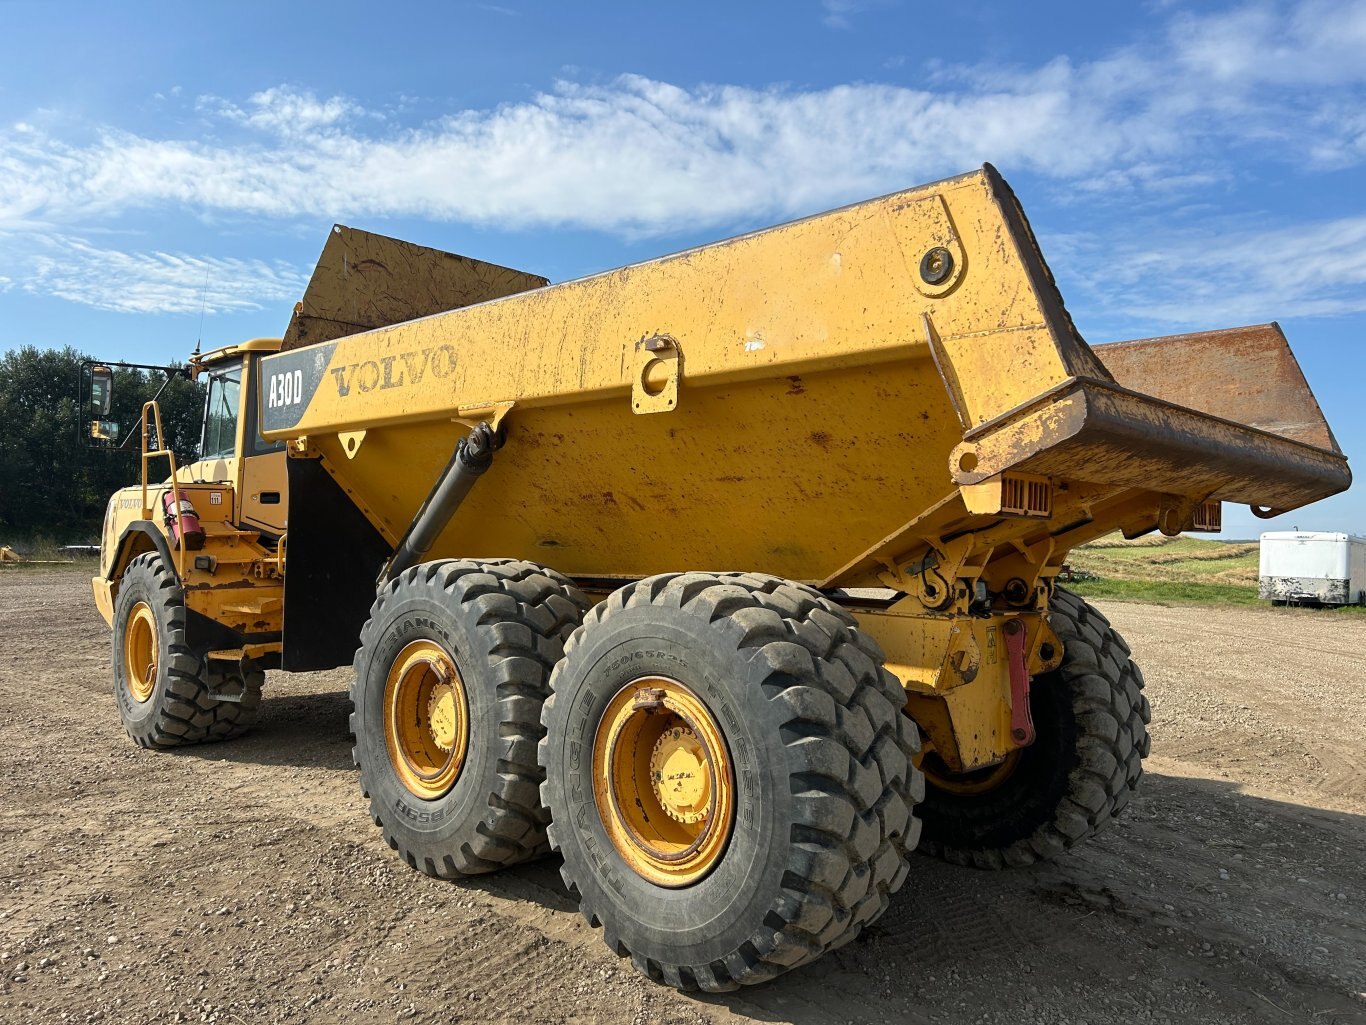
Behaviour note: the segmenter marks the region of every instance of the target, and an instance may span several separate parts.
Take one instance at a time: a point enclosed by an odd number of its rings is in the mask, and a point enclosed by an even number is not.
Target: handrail
[[[148,449],[148,415],[150,411],[156,432],[157,445],[164,445],[159,403],[154,399],[143,404],[140,423],[142,519],[151,519],[152,509],[148,502],[148,472],[150,460],[159,456],[167,457],[170,470],[170,482],[176,518],[179,519],[182,499],[177,477],[177,466],[174,452],[166,448]],[[185,557],[184,533],[182,528],[179,541],[174,546],[177,577],[183,581],[185,573],[184,563]]]

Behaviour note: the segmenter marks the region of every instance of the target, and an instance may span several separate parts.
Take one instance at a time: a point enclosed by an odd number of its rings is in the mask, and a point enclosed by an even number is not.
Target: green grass
[[[1111,535],[1071,552],[1067,561],[1074,569],[1107,580],[1195,583],[1255,588],[1258,580],[1258,544],[1254,542],[1224,542],[1188,537],[1169,538],[1151,535],[1132,541],[1126,541],[1117,535]]]
[[[1087,579],[1062,584],[1082,597],[1143,602],[1164,605],[1209,605],[1273,607],[1270,602],[1257,598],[1257,588],[1233,585],[1141,580]],[[1358,605],[1341,606],[1312,606],[1296,607],[1307,614],[1360,616],[1366,616],[1366,606]]]
[[[1267,605],[1258,599],[1256,588],[1236,585],[1175,581],[1104,579],[1087,579],[1063,585],[1086,598],[1116,599],[1171,604]]]
[[[1080,578],[1063,584],[1084,597],[1170,604],[1207,604],[1271,607],[1270,603],[1257,598],[1259,547],[1256,541],[1221,542],[1183,536],[1171,539],[1154,534],[1128,542],[1116,533],[1071,551],[1066,562]],[[1366,606],[1331,606],[1317,611],[1349,615],[1366,614]]]

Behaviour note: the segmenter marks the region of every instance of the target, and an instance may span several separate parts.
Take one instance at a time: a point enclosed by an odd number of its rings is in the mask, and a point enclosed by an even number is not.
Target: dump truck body
[[[467,423],[507,420],[508,443],[479,493],[453,518],[434,552],[480,551],[546,557],[571,575],[629,579],[680,566],[753,566],[826,587],[877,584],[895,537],[961,491],[1015,470],[1124,490],[1291,508],[1345,488],[1351,477],[1330,436],[1306,444],[1121,388],[1073,329],[1013,199],[993,173],[978,173],[634,267],[267,357],[262,372],[300,380],[302,392],[287,403],[262,405],[262,434],[288,440],[363,501],[371,524],[391,545],[401,536]],[[938,247],[955,256],[945,281],[929,286],[918,265]],[[1323,423],[1311,398],[1302,418]]]
[[[409,863],[438,876],[487,871],[557,847],[587,916],[648,975],[684,988],[722,989],[767,978],[852,937],[902,882],[923,819],[927,849],[987,868],[1051,857],[1118,815],[1140,777],[1149,710],[1127,647],[1099,613],[1054,583],[1069,549],[1109,532],[1217,530],[1224,501],[1271,516],[1346,489],[1351,474],[1277,326],[1090,348],[1075,329],[1014,195],[990,166],[981,171],[637,265],[562,284],[337,226],[278,350],[251,355],[238,445],[283,448],[287,531],[245,530],[240,497],[205,525],[206,545],[255,545],[247,574],[173,549],[127,549],[128,538],[159,533],[144,483],[133,522],[111,519],[97,598],[114,628],[116,692],[134,738],[159,745],[166,731],[135,717],[162,692],[152,638],[183,634],[178,607],[227,627],[239,643],[208,652],[197,700],[259,701],[260,665],[307,671],[354,663],[356,755],[373,816]],[[244,586],[275,612],[279,638],[251,640],[227,609],[254,608]],[[238,659],[232,685],[213,659]],[[204,498],[192,472],[180,489]]]
[[[632,267],[281,352],[263,359],[263,374],[299,382],[289,402],[262,401],[262,433],[291,444],[291,573],[287,588],[286,667],[321,668],[350,663],[380,567],[407,528],[460,437],[482,419],[506,433],[498,458],[431,547],[431,557],[478,553],[539,561],[582,581],[618,582],[683,568],[753,568],[827,589],[883,588],[904,598],[857,612],[939,735],[937,745],[956,769],[989,764],[1010,751],[1008,660],[1000,656],[1005,620],[1043,611],[1050,582],[1070,548],[1113,530],[1177,532],[1204,526],[1221,500],[1289,509],[1346,487],[1350,475],[1325,426],[1307,442],[1142,394],[1119,384],[1074,329],[1015,199],[999,176],[987,170]],[[1040,649],[1059,650],[1042,616],[1027,617],[1029,670],[1046,671]],[[1323,421],[1300,377],[1302,419]]]

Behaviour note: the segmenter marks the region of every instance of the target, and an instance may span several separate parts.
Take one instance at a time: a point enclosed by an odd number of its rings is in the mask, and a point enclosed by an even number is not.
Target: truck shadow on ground
[[[1366,890],[1366,865],[1361,856],[1366,817],[1245,794],[1232,782],[1151,773],[1119,823],[1054,863],[1003,872],[983,872],[916,855],[909,878],[884,916],[851,944],[768,984],[730,994],[694,996],[700,1004],[765,1021],[826,1022],[1210,1021],[1225,1022],[1309,1020],[1324,1023],[1366,1020],[1366,930],[1358,910]],[[334,690],[269,695],[263,702],[260,724],[252,734],[230,743],[185,749],[184,755],[248,763],[351,772],[350,701],[342,683]],[[557,858],[456,884],[576,917],[577,906],[561,882]]]
[[[256,725],[246,735],[225,743],[197,745],[173,750],[182,756],[240,763],[313,769],[355,771],[350,752],[354,740],[349,732],[350,698],[346,689],[294,693],[272,694],[268,682]]]
[[[910,878],[885,915],[852,944],[765,986],[704,1000],[756,1019],[809,1023],[858,1021],[961,1022],[1070,1021],[1341,1022],[1366,1020],[1366,927],[1358,913],[1366,876],[1360,855],[1366,817],[1246,795],[1230,782],[1151,774],[1120,824],[1053,863],[998,873],[962,868],[927,857],[913,858]]]
[[[1121,823],[1053,863],[999,873],[962,868],[925,856],[912,857],[910,877],[883,917],[851,944],[767,984],[721,995],[693,994],[697,1003],[762,1021],[825,1025],[850,1022],[1091,1022],[1359,1022],[1366,1014],[1366,930],[1356,908],[1366,880],[1360,852],[1366,817],[1243,794],[1233,783],[1151,773]],[[558,877],[559,860],[553,859],[460,884],[500,897],[529,901],[572,916],[578,908]]]

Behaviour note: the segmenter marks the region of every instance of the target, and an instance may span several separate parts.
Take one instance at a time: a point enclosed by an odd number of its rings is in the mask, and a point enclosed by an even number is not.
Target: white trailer
[[[1366,604],[1366,537],[1334,532],[1283,532],[1262,533],[1260,540],[1259,597],[1277,603]]]

